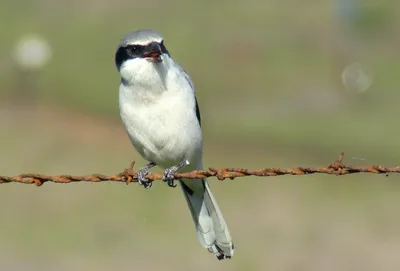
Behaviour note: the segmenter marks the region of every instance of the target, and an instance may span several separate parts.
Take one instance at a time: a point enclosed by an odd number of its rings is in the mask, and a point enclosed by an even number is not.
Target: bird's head
[[[131,78],[135,73],[139,74],[148,72],[152,73],[152,70],[158,65],[162,65],[162,63],[169,54],[164,44],[163,36],[155,30],[137,30],[139,31],[132,32],[128,34],[120,41],[115,57],[116,66],[123,79]]]

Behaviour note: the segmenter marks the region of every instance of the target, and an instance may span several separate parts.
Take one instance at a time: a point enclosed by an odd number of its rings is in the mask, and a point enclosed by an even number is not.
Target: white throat
[[[165,54],[161,56],[163,62],[154,63],[142,58],[137,58],[125,61],[121,66],[120,70],[121,78],[120,95],[126,96],[127,99],[132,101],[136,100],[146,104],[155,102],[165,95],[172,95],[172,93],[170,92],[181,91],[181,86],[179,81],[184,80],[177,65],[169,55]]]
[[[156,63],[151,62],[143,58],[139,58],[131,59],[126,61],[121,65],[120,72],[122,83],[127,86],[142,87],[155,92],[165,91],[166,85],[166,78],[168,74],[169,62],[170,58],[166,55],[161,55],[162,62]]]

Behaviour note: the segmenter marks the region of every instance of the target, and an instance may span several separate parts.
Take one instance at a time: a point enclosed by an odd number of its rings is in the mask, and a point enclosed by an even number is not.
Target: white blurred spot
[[[50,46],[48,42],[42,37],[38,35],[34,34],[29,34],[24,36],[20,39],[16,45],[14,52],[14,59],[20,67],[27,69],[39,69],[43,67],[51,59],[52,55],[52,51]]]
[[[372,85],[373,81],[372,71],[360,62],[355,62],[345,67],[345,68],[341,76],[342,77],[342,81],[347,90],[357,92],[359,93],[364,92]]]

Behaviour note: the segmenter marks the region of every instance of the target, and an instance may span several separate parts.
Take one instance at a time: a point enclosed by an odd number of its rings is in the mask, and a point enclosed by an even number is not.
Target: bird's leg
[[[138,182],[139,184],[144,186],[146,189],[151,187],[152,185],[152,181],[149,181],[146,177],[146,176],[149,172],[149,169],[157,165],[155,164],[157,163],[152,162],[142,167],[144,168],[139,169],[137,177],[138,178]]]
[[[185,160],[176,165],[168,168],[164,171],[164,174],[162,180],[167,183],[169,187],[175,187],[177,186],[174,181],[175,181],[174,176],[173,176],[177,171],[186,166],[190,164],[188,160]]]

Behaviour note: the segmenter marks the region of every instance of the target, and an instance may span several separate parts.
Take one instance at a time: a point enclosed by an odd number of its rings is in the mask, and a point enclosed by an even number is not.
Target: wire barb
[[[362,166],[358,167],[345,165],[343,162],[344,153],[341,153],[338,159],[328,166],[316,168],[299,167],[286,169],[276,168],[268,168],[253,170],[242,168],[220,168],[222,169],[209,168],[209,170],[197,170],[190,172],[173,174],[174,180],[183,179],[202,179],[211,177],[215,177],[219,180],[224,180],[228,178],[232,180],[237,177],[254,176],[263,176],[299,175],[314,174],[344,175],[360,173],[386,174],[387,177],[389,173],[400,173],[400,166],[390,167],[385,167],[377,165],[367,166]],[[16,183],[33,184],[40,186],[46,182],[62,183],[83,182],[120,182],[128,184],[132,182],[137,182],[137,173],[133,169],[136,162],[132,162],[129,168],[118,174],[110,176],[99,174],[94,174],[83,176],[63,175],[53,176],[49,176],[41,174],[22,174],[12,177],[0,176],[0,184],[9,183]],[[163,174],[149,174],[145,177],[151,181],[162,180]]]

